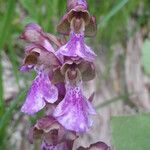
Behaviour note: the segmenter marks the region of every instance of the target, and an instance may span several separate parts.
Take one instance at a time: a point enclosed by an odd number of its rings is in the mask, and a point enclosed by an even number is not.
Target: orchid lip
[[[53,103],[57,101],[58,95],[58,89],[53,85],[52,85],[50,80],[48,74],[43,73],[39,73],[35,79],[34,80],[29,90],[27,95],[26,100],[21,109],[21,111],[30,115],[32,115],[44,108],[46,104],[46,102],[51,103]]]

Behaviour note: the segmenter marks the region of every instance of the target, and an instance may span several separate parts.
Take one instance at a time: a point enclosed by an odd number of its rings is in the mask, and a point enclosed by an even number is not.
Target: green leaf
[[[98,29],[99,28],[103,26],[105,26],[106,23],[117,13],[126,5],[129,0],[121,0],[117,3],[118,4],[114,6],[110,11],[110,12],[107,13],[103,18],[98,25]]]
[[[26,94],[26,90],[24,90],[19,94],[21,95],[18,95],[16,99],[12,100],[12,101],[7,109],[6,109],[4,114],[3,115],[2,117],[1,115],[0,122],[0,137],[1,139],[4,134],[6,130],[4,130],[8,128],[7,127],[8,124],[11,120],[13,115],[13,111],[16,110],[17,106],[18,107],[19,102],[21,102],[24,98]]]
[[[149,140],[150,136],[150,114],[138,114],[140,115],[131,116],[127,116],[113,117],[111,121],[112,133],[112,138],[113,146],[114,150],[150,150],[150,144]]]
[[[0,34],[0,58],[2,57],[2,52],[1,52],[6,41],[7,40],[8,40],[7,38],[9,35],[10,34],[11,22],[12,21],[15,8],[15,0],[9,0],[7,6],[7,10],[5,14],[2,19],[0,25],[1,23]],[[4,111],[5,109],[4,105],[3,92],[3,85],[2,74],[3,70],[2,63],[2,59],[0,59],[0,116]]]
[[[146,39],[148,40],[145,40],[142,50],[142,65],[143,63],[145,74],[146,72],[149,76],[150,74],[150,40]]]
[[[2,26],[1,24],[0,35],[0,49],[1,51],[4,44],[7,39],[8,35],[9,37],[9,33],[11,26],[11,24],[15,10],[16,0],[10,0],[8,1],[7,10],[5,16],[4,16],[2,21],[1,22]]]
[[[34,0],[20,0],[22,1],[18,1],[20,2],[22,7],[27,11],[29,17],[29,14],[32,18],[33,19],[37,19],[37,8],[36,10],[37,6],[37,2],[36,4]]]

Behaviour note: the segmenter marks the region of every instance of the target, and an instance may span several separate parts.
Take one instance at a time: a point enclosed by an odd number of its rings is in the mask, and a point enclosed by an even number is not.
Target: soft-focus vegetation
[[[18,112],[23,101],[25,96],[25,92],[29,86],[29,83],[26,81],[31,81],[34,76],[34,73],[23,74],[18,71],[18,69],[22,61],[23,55],[24,57],[23,42],[19,38],[20,33],[22,32],[25,25],[30,22],[35,22],[39,24],[43,27],[46,32],[50,32],[57,35],[59,34],[56,31],[56,26],[59,20],[65,11],[66,0],[7,0],[0,0],[0,149],[4,150],[16,149],[9,142],[11,134],[14,132],[15,128],[20,122],[22,114]],[[96,16],[97,20],[97,28],[98,26],[97,36],[91,39],[87,38],[87,42],[91,45],[98,55],[98,57],[103,54],[106,60],[105,63],[105,69],[102,75],[98,75],[98,79],[100,77],[107,81],[109,76],[112,62],[112,58],[114,51],[113,46],[118,43],[124,48],[126,48],[126,44],[128,39],[137,31],[144,30],[144,34],[143,39],[145,42],[143,49],[142,56],[142,61],[144,69],[146,74],[150,74],[150,44],[149,40],[150,22],[150,1],[148,0],[88,0],[90,12]],[[3,76],[6,68],[4,68],[3,63],[3,58],[5,55],[11,63],[12,67],[13,77],[16,79],[14,84],[18,86],[17,87],[16,93],[12,95],[9,99],[5,99],[4,94],[5,89],[3,85],[4,83]],[[128,139],[127,130],[124,130],[124,126],[130,128],[131,124],[126,123],[120,130],[115,132],[120,124],[120,120],[125,122],[126,118],[121,118],[117,120],[113,119],[113,124],[115,143],[120,142],[124,142],[125,138],[120,139],[119,137],[125,135],[126,139]],[[110,104],[117,101],[117,99],[128,99],[129,93],[125,91],[121,91],[119,96],[103,104],[97,107],[97,109]],[[125,54],[125,50],[124,53],[120,55],[120,63],[124,64]],[[141,124],[144,122],[150,123],[146,115],[140,123]],[[138,117],[134,118],[133,126],[137,124],[136,122]],[[130,24],[134,21],[134,26],[130,28]],[[30,122],[34,122],[34,118],[30,118]],[[129,123],[131,118],[130,117],[126,119]],[[13,116],[18,113],[17,119]],[[148,132],[143,132],[147,137]],[[134,129],[140,130],[140,126]],[[11,84],[12,88],[15,85]],[[150,129],[146,126],[148,131]],[[116,150],[120,150],[118,147]],[[128,141],[125,142],[128,144]],[[9,77],[7,80],[9,81]],[[129,104],[133,104],[129,102]]]

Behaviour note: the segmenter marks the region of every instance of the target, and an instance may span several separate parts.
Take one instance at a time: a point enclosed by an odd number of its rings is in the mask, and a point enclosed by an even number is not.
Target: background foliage
[[[66,0],[6,0],[0,0],[0,149],[16,149],[14,145],[8,144],[11,135],[17,129],[15,128],[19,123],[23,114],[19,113],[21,104],[24,99],[27,87],[31,84],[26,81],[30,81],[34,78],[34,73],[23,74],[18,71],[18,69],[22,61],[24,55],[23,46],[23,42],[18,39],[18,38],[24,27],[27,23],[31,22],[35,22],[39,24],[43,27],[46,32],[50,32],[58,35],[56,31],[56,26],[61,16],[64,14],[66,5]],[[104,0],[88,0],[90,12],[96,16],[97,20],[97,28],[98,26],[97,36],[91,39],[87,38],[87,41],[93,48],[98,55],[98,57],[103,54],[106,60],[104,72],[99,76],[105,81],[107,81],[110,73],[112,61],[112,57],[114,53],[114,49],[112,49],[112,46],[119,43],[123,48],[126,48],[126,44],[128,39],[133,36],[135,32],[143,29],[146,30],[143,39],[145,42],[142,53],[142,61],[145,73],[148,74],[150,73],[150,42],[149,37],[150,19],[150,1],[148,0]],[[15,82],[11,86],[17,85],[17,89],[15,93],[8,99],[5,98],[4,79],[5,74],[4,73],[6,68],[3,65],[3,57],[6,56],[11,63],[13,75]],[[123,141],[118,137],[125,135],[126,137],[126,130],[123,128],[118,131],[117,137],[115,132],[113,132],[116,145]],[[118,120],[113,119],[112,126],[114,130],[118,129],[118,121],[125,121],[126,119],[122,117]],[[114,98],[112,96],[112,101],[97,106],[97,109],[106,106],[115,101],[120,97]],[[127,99],[129,93],[124,93],[121,98]],[[130,29],[130,22],[135,21],[134,28]],[[120,57],[124,64],[125,51]],[[34,118],[30,118],[31,123],[34,122]],[[15,114],[18,114],[17,119],[14,118]],[[145,117],[141,123],[147,121]],[[126,129],[131,125],[126,124]],[[124,149],[116,148],[116,150],[122,150]],[[141,118],[140,117],[136,117],[136,120]],[[127,118],[127,122],[129,122],[130,116],[129,119]],[[9,77],[7,80],[10,81]]]

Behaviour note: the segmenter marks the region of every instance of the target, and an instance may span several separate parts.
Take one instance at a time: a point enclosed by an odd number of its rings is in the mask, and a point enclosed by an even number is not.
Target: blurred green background
[[[86,39],[86,41],[94,50],[98,56],[96,61],[97,71],[97,82],[95,82],[93,86],[95,87],[97,96],[96,99],[101,96],[101,86],[104,86],[104,81],[107,88],[111,88],[113,93],[106,101],[107,97],[103,97],[105,101],[101,101],[94,104],[98,110],[104,107],[109,107],[112,103],[116,103],[116,101],[121,100],[125,101],[124,104],[129,106],[136,113],[141,111],[141,107],[137,105],[130,95],[130,94],[134,94],[134,90],[130,89],[127,79],[130,74],[124,71],[126,62],[130,56],[135,57],[141,56],[138,61],[140,64],[140,69],[143,74],[138,80],[143,80],[142,78],[146,76],[147,82],[146,87],[149,95],[150,85],[149,87],[150,61],[150,42],[149,38],[150,24],[150,0],[145,0],[88,0],[89,8],[90,13],[96,16],[97,20],[97,26],[98,28],[96,37]],[[34,72],[22,74],[18,70],[24,56],[24,43],[19,38],[20,33],[23,31],[25,25],[30,22],[35,22],[43,27],[44,31],[59,35],[56,30],[56,25],[65,12],[66,4],[66,0],[0,0],[0,150],[25,149],[23,143],[27,141],[26,134],[27,136],[26,129],[23,133],[22,123],[30,121],[28,126],[34,122],[36,117],[41,115],[39,114],[35,117],[22,117],[25,115],[20,113],[20,107],[22,104],[27,90],[34,76]],[[128,55],[128,50],[131,38],[133,38],[134,42],[133,47],[139,43],[134,37],[138,32],[141,36],[141,43],[140,54],[135,52],[135,54]],[[24,137],[24,141],[18,146],[17,141],[13,134],[17,131],[18,136]],[[118,72],[117,83],[114,81],[112,71]],[[150,106],[146,104],[147,108],[142,106],[142,111],[147,111]],[[116,63],[116,70],[113,69],[113,64]],[[114,57],[117,53],[117,59]],[[119,49],[122,49],[121,53],[120,53]],[[115,106],[113,106],[114,110]]]

